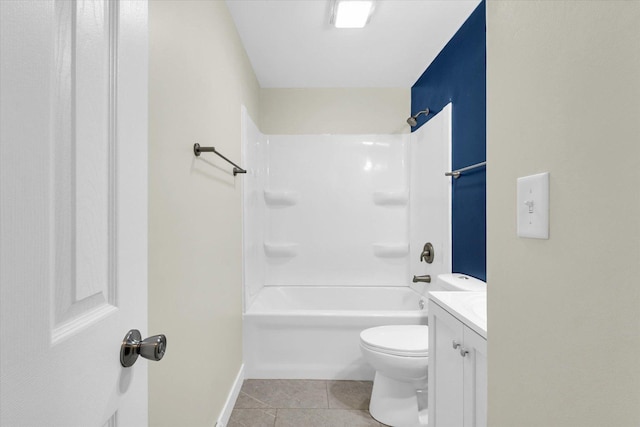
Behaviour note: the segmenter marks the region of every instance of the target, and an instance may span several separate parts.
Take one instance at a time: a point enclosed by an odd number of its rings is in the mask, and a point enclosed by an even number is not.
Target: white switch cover
[[[549,172],[523,177],[517,179],[517,235],[521,237],[545,239],[549,239]]]

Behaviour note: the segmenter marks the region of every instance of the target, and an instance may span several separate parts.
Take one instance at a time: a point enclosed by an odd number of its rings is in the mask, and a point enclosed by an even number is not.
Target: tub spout
[[[430,283],[431,281],[431,277],[430,275],[416,276],[414,274],[413,279],[413,283],[422,282]]]

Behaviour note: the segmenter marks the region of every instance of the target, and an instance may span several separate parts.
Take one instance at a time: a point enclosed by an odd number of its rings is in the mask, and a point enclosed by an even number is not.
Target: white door
[[[146,331],[147,305],[147,4],[143,1],[1,0],[0,5],[0,316],[1,346],[0,426],[146,426],[147,418],[147,360],[141,360],[130,368],[122,368],[119,358],[121,340],[130,328]]]

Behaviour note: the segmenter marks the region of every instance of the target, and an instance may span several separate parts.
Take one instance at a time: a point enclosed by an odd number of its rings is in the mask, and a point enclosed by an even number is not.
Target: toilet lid
[[[402,356],[428,356],[428,326],[424,325],[390,325],[377,327],[367,329],[361,332],[360,337],[363,345],[375,351]]]

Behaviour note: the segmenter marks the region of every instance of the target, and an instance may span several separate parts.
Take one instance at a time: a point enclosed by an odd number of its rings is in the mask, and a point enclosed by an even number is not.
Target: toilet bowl
[[[385,424],[396,427],[415,427],[426,426],[427,404],[428,331],[427,325],[392,325],[371,328],[363,331],[360,335],[360,345],[364,359],[376,370],[369,410],[372,416],[377,420]]]
[[[373,418],[382,423],[395,427],[424,427],[428,426],[427,411],[428,329],[428,325],[391,325],[371,328],[362,331],[360,335],[360,346],[364,359],[376,370],[369,410]],[[480,280],[461,274],[440,274],[427,291],[486,291],[486,284]]]

